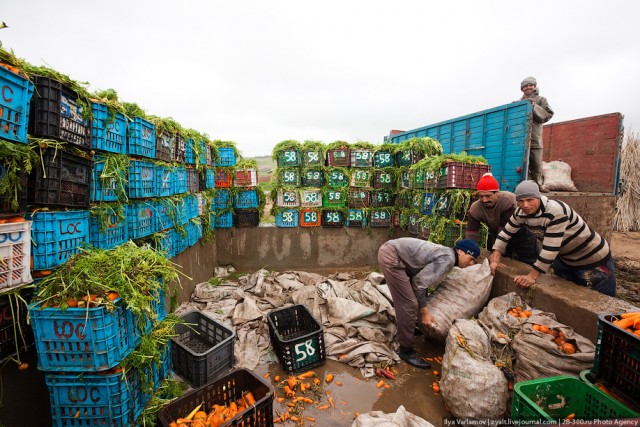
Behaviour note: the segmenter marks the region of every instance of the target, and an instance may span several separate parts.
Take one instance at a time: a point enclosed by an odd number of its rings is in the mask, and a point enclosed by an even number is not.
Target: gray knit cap
[[[526,77],[521,83],[521,89],[525,86],[529,84],[532,84],[537,86],[537,82],[535,78],[533,77]]]
[[[524,198],[536,198],[540,199],[541,195],[538,184],[535,181],[529,180],[520,183],[515,189],[515,195],[517,200]]]

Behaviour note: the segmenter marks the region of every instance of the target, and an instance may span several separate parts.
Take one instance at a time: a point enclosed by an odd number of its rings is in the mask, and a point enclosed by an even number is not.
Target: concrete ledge
[[[514,282],[515,276],[529,273],[530,269],[528,265],[503,257],[502,262],[506,265],[498,270],[495,275],[490,299],[511,292],[515,292],[532,307],[554,313],[558,321],[572,327],[578,333],[595,342],[597,338],[597,319],[599,314],[606,313],[619,313],[629,311],[639,311],[640,309],[622,300],[604,295],[585,287],[580,286],[553,275],[542,275],[532,288],[524,289],[517,286]],[[487,257],[489,252],[483,251]]]

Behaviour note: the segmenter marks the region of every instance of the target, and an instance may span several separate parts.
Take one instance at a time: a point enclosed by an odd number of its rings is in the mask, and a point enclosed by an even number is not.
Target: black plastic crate
[[[2,362],[16,353],[16,347],[20,351],[24,351],[34,343],[34,339],[31,326],[27,322],[28,308],[21,302],[19,298],[11,294],[0,295],[0,362]],[[20,290],[20,295],[28,304],[33,294],[33,288]]]
[[[17,210],[11,207],[13,199],[6,199],[0,196],[0,218],[10,217],[18,215],[22,215],[26,212],[28,192],[28,185],[27,176],[24,172],[19,175],[20,185],[20,189],[17,195],[17,201],[18,203]],[[2,178],[5,172],[4,168],[0,163],[0,178]]]
[[[203,385],[219,377],[233,368],[235,332],[203,313],[194,311],[185,314],[180,317],[189,325],[176,325],[174,331],[178,335],[172,338],[173,343],[171,349],[173,370],[196,387]]]
[[[182,163],[186,163],[186,143],[184,138],[180,134],[176,134],[175,141],[175,148],[174,153],[173,160]]]
[[[200,191],[199,179],[199,172],[194,168],[187,167],[187,192],[192,193],[196,193]]]
[[[174,158],[175,146],[175,134],[171,134],[165,131],[163,131],[160,135],[156,135],[156,150],[155,155],[156,159],[161,160],[168,162],[172,162]]]
[[[85,120],[82,116],[82,108],[78,102],[78,97],[77,93],[58,81],[45,77],[34,75],[30,77],[35,86],[35,91],[30,103],[29,128],[29,134],[33,136],[55,139],[65,141],[84,149],[91,149],[92,133],[92,120]]]
[[[267,316],[271,343],[284,371],[291,373],[322,365],[326,358],[324,337],[322,325],[317,321],[304,305],[295,305],[270,312]]]
[[[622,329],[612,323],[615,319],[620,319],[620,315],[608,314],[599,314],[598,319],[598,333],[595,358],[591,373],[595,380],[603,382],[606,387],[629,402],[633,409],[640,412],[640,337]]]
[[[344,212],[337,210],[323,210],[321,217],[321,226],[327,228],[340,228],[344,226]]]
[[[243,393],[251,392],[255,399],[256,403],[232,419],[225,422],[222,426],[273,427],[273,410],[274,390],[272,386],[248,370],[238,369],[221,378],[191,392],[179,398],[167,405],[158,412],[158,420],[163,427],[170,427],[171,423],[179,418],[184,418],[197,406],[202,404],[206,411],[215,404],[226,406],[242,397]]]
[[[34,167],[29,177],[29,189],[28,198],[29,204],[77,208],[88,208],[90,204],[90,182],[92,171],[92,161],[66,151],[47,148],[42,155],[42,164]]]
[[[246,228],[257,227],[259,224],[259,213],[257,209],[236,209],[234,217],[235,217],[235,226],[238,228]]]

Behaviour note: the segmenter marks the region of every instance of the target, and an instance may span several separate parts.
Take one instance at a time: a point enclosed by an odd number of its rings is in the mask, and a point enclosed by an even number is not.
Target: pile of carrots
[[[640,336],[640,312],[628,312],[620,315],[620,319],[614,320],[612,322],[614,325],[624,330],[637,336]]]
[[[519,306],[515,306],[507,311],[507,314],[513,317],[520,318],[527,318],[531,316],[532,315],[531,311],[525,310],[521,307]]]
[[[68,308],[94,308],[104,304],[106,302],[105,298],[112,302],[119,298],[119,293],[115,291],[109,291],[103,297],[99,297],[95,294],[86,295],[79,299],[71,297],[66,300],[66,304]],[[57,301],[51,301],[43,302],[42,307],[45,308],[54,308],[58,307]]]
[[[554,343],[566,354],[573,354],[577,351],[575,345],[567,341],[564,333],[557,329],[552,329],[545,325],[533,324],[532,327],[533,330],[546,334],[552,335]]]
[[[184,417],[170,423],[170,427],[218,427],[222,425],[226,422],[234,418],[237,414],[241,413],[256,403],[254,396],[251,392],[244,392],[238,400],[231,402],[227,405],[223,405],[213,404],[208,413],[201,409],[203,404],[198,405],[191,413]]]

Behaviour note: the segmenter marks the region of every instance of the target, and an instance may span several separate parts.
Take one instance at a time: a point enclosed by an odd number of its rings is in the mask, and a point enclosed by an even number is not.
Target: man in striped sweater
[[[616,283],[615,268],[608,243],[605,239],[589,227],[575,211],[562,201],[551,200],[541,195],[538,185],[533,181],[524,181],[516,187],[515,192],[518,207],[503,229],[498,235],[490,257],[490,266],[494,274],[510,239],[524,226],[535,235],[542,247],[531,271],[526,275],[516,276],[515,281],[519,286],[527,288],[533,285],[538,277],[552,268],[556,275],[583,286],[589,287],[606,295],[615,296]]]

